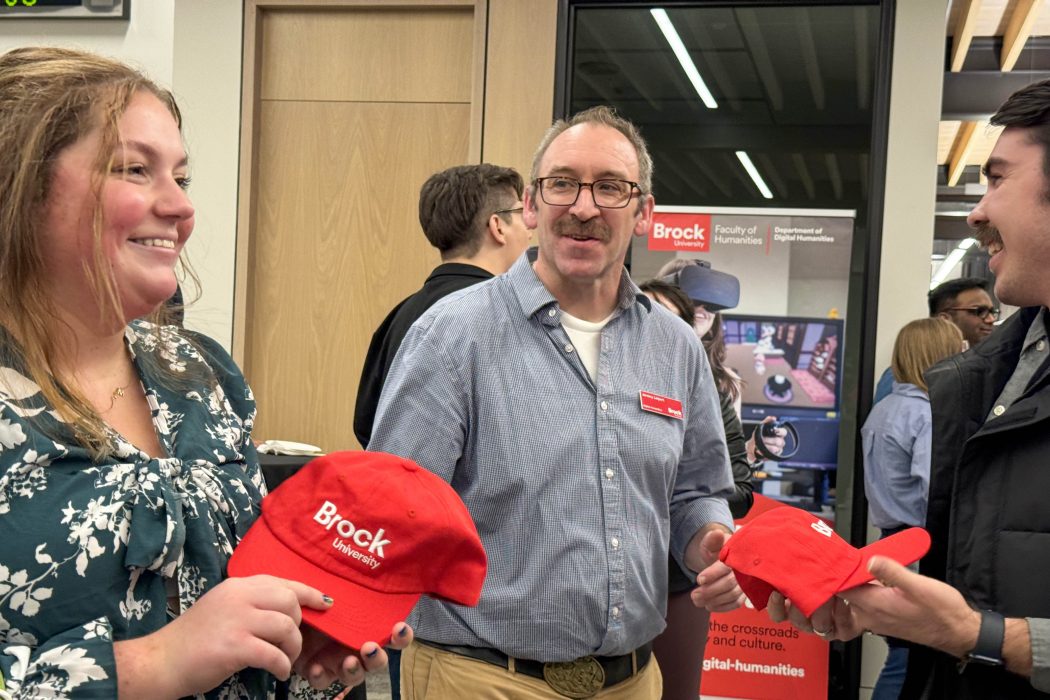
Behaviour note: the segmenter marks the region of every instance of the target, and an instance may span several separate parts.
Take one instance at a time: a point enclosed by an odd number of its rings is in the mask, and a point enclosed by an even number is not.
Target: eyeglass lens
[[[592,183],[581,182],[572,178],[551,177],[540,179],[540,187],[542,199],[549,205],[562,206],[571,205],[576,202],[583,187],[589,187],[596,205],[600,207],[617,208],[625,206],[630,199],[634,185],[630,182],[618,180],[597,180]]]

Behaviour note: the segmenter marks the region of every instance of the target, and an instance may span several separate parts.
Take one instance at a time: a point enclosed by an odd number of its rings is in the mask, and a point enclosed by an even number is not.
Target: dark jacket
[[[427,310],[445,296],[493,277],[487,270],[469,264],[445,263],[434,269],[419,291],[405,299],[392,310],[374,333],[364,363],[357,396],[354,420],[354,432],[362,447],[366,448],[371,437],[373,425],[382,389],[399,347],[412,324]]]
[[[1023,395],[1001,416],[985,424],[985,419],[1016,366],[1025,337],[1039,308],[1022,309],[979,346],[941,362],[926,373],[933,417],[933,442],[927,526],[934,544],[920,565],[920,572],[953,585],[974,608],[995,610],[1008,617],[1050,618],[1050,508],[1047,503],[1050,492],[1050,374],[1045,363],[1036,373]],[[909,656],[908,678],[901,698],[987,699],[992,698],[1050,698],[1032,688],[1028,680],[999,668],[968,664],[961,674],[953,657],[925,648],[915,648]]]
[[[741,422],[736,412],[732,398],[727,394],[719,393],[721,411],[734,482],[734,494],[727,500],[733,519],[743,518],[751,508],[754,499],[753,492],[754,488],[751,468],[747,457],[746,444]],[[674,593],[691,589],[695,583],[689,580],[673,558],[669,557],[669,592]]]

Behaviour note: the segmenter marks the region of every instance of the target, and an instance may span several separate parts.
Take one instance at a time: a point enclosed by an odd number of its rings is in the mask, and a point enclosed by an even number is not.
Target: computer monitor
[[[742,393],[742,420],[759,421],[768,415],[789,418],[837,419],[839,411],[843,329],[843,319],[723,314],[723,329],[727,355],[725,364],[737,372],[744,381]]]

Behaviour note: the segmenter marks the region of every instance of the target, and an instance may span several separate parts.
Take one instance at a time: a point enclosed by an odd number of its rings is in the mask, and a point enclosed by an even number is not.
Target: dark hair
[[[727,354],[725,347],[721,313],[715,312],[711,329],[700,339],[707,355],[718,392],[728,396],[735,402],[740,395],[741,389],[741,381],[728,371],[725,365]],[[691,327],[694,327],[696,306],[687,294],[678,286],[661,279],[651,279],[638,286],[641,290],[664,298],[675,306],[678,316]]]
[[[957,297],[962,293],[971,289],[980,289],[988,293],[988,282],[981,278],[969,277],[950,280],[939,285],[928,293],[928,299],[929,315],[932,317],[950,307],[954,304]]]
[[[1023,128],[1027,129],[1030,141],[1043,147],[1043,166],[1044,174],[1050,180],[1050,161],[1047,157],[1050,152],[1050,80],[1043,80],[1026,86],[1013,93],[990,119],[990,124],[996,126]]]
[[[639,285],[640,290],[665,298],[675,306],[678,316],[692,328],[694,322],[695,308],[694,303],[680,287],[660,279],[651,279]]]
[[[484,163],[482,164],[456,166],[434,174],[421,187],[419,203],[419,221],[429,242],[441,252],[443,258],[458,256],[470,257],[480,250],[484,228],[489,216],[499,210],[512,207],[522,196],[524,185],[521,175],[513,169]]]

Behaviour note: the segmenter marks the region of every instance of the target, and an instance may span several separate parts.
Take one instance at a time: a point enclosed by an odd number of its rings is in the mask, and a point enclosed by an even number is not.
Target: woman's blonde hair
[[[143,91],[155,96],[166,106],[181,130],[181,116],[172,94],[129,66],[111,59],[80,51],[58,48],[31,47],[14,49],[0,56],[0,221],[0,321],[11,336],[3,349],[5,366],[16,357],[28,375],[40,388],[47,402],[74,426],[78,438],[98,457],[108,452],[105,423],[81,392],[55,374],[61,355],[73,341],[69,327],[61,320],[48,291],[42,233],[57,158],[63,150],[98,128],[100,149],[94,166],[94,190],[97,201],[119,140],[118,121],[135,95]],[[93,218],[94,242],[92,259],[82,262],[98,302],[101,324],[124,318],[113,270],[102,249],[103,211],[97,206]],[[163,324],[169,311],[162,306],[150,319]],[[184,273],[197,280],[184,266]]]
[[[914,384],[925,392],[929,389],[923,376],[925,371],[941,360],[961,352],[963,347],[963,337],[959,327],[944,318],[935,317],[915,320],[905,325],[898,334],[894,345],[891,366],[894,377],[898,382]]]

